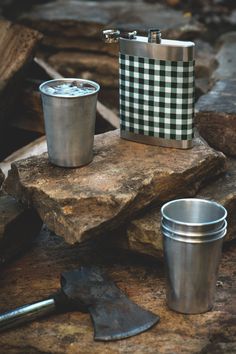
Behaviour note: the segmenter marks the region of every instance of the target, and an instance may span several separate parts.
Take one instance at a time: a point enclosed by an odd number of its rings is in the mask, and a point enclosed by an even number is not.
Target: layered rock
[[[118,87],[118,75],[119,69],[118,58],[113,57],[109,57],[105,55],[98,53],[95,54],[86,52],[76,52],[62,51],[64,52],[59,52],[49,57],[48,61],[50,65],[51,65],[63,75],[73,77],[81,77],[85,79],[90,79],[95,80],[102,83],[103,87]]]
[[[74,243],[116,228],[127,221],[137,213],[152,203],[160,203],[184,194],[190,196],[194,195],[201,185],[209,178],[218,174],[225,169],[225,159],[223,154],[214,151],[199,138],[194,139],[194,148],[187,150],[178,150],[146,145],[120,139],[118,130],[95,136],[94,158],[92,163],[82,168],[74,169],[65,169],[56,167],[50,164],[46,154],[14,163],[5,184],[7,191],[28,205],[34,206],[45,223],[59,235],[63,236],[68,243]]]
[[[196,114],[195,119],[196,125],[200,133],[209,144],[216,149],[221,151],[230,156],[236,156],[236,109],[235,105],[236,91],[236,78],[231,80],[224,80],[217,82],[210,92],[205,95],[201,96],[196,105]]]
[[[99,4],[92,1],[56,0],[58,1],[49,2],[32,6],[30,10],[21,15],[17,20],[43,32],[45,34],[40,54],[65,76],[72,77],[80,77],[97,81],[104,87],[118,88],[118,58],[119,44],[105,44],[102,40],[102,30],[110,28],[116,28],[126,32],[129,31],[137,30],[139,35],[143,34],[147,35],[147,30],[156,26],[157,22],[161,29],[163,38],[180,39],[190,39],[204,31],[204,26],[194,19],[188,16],[184,16],[182,12],[158,3],[146,3],[140,0],[134,2],[116,1],[99,1]]]
[[[218,51],[216,57],[218,64],[217,68],[214,72],[211,79],[215,80],[236,79],[236,68],[235,64],[236,40],[236,32],[229,32],[225,34],[224,34],[219,38],[218,43]]]
[[[140,253],[157,257],[162,256],[162,236],[160,228],[161,222],[161,213],[159,207],[150,210],[143,215],[131,221],[128,226],[126,232],[120,240],[115,240],[117,247],[127,248],[128,249]],[[227,172],[215,182],[209,184],[198,192],[196,197],[216,201],[224,206],[227,210],[228,214],[227,218],[228,226],[226,235],[224,241],[228,241],[236,238],[236,160],[232,159],[227,162]]]
[[[136,30],[145,31],[149,28],[156,27],[157,23],[166,37],[180,38],[187,35],[191,36],[202,33],[203,26],[196,21],[182,14],[181,12],[157,3],[153,4],[146,3],[142,1],[131,2],[117,1],[99,1],[99,6],[92,1],[77,1],[71,0],[67,1],[57,0],[56,1],[33,6],[31,9],[21,16],[20,20],[38,29],[46,34],[55,34],[59,29],[60,37],[78,38],[101,38],[101,31],[105,28],[118,28],[122,30]]]
[[[197,39],[199,40],[194,41],[196,46],[195,57],[195,98],[197,99],[208,91],[211,85],[211,77],[212,73],[217,66],[217,62],[215,58],[215,53],[213,47],[207,42]]]

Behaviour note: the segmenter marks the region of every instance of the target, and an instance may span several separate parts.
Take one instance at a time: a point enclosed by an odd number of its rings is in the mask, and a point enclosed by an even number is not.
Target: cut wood
[[[12,24],[11,22],[4,20],[0,20],[0,50],[1,54],[0,61],[0,96],[1,100],[0,107],[0,121],[4,120],[7,110],[12,107],[12,103],[19,88],[19,78],[23,68],[31,59],[33,55],[33,52],[37,44],[42,37],[40,33],[36,31],[17,24]]]
[[[101,117],[108,122],[115,128],[119,128],[119,117],[111,110],[104,105],[99,101],[97,103],[97,110]],[[34,59],[37,64],[53,79],[59,79],[64,77],[50,65],[43,60],[43,59],[36,57]]]

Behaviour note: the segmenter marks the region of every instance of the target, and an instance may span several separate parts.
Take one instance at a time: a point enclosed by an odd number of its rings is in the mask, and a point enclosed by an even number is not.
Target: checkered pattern
[[[185,62],[179,61],[167,61],[144,58],[120,54],[120,107],[121,129],[133,133],[167,139],[182,140],[191,140],[193,136],[194,93],[194,61]]]

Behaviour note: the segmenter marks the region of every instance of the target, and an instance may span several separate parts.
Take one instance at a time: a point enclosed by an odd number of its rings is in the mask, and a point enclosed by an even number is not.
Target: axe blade
[[[94,339],[100,341],[108,341],[117,340],[130,337],[138,334],[143,332],[147,330],[159,322],[160,319],[159,316],[155,315],[151,312],[143,309],[141,307],[134,303],[125,296],[123,296],[122,299],[114,299],[114,302],[106,302],[93,306],[89,310],[93,321],[94,327]]]
[[[104,341],[116,340],[129,337],[140,333],[150,328],[160,320],[158,316],[147,310],[143,309],[128,298],[123,291],[119,289],[109,277],[97,267],[81,267],[80,269],[62,274],[62,288],[63,292],[70,301],[70,303],[74,303],[74,309],[83,308],[90,313],[94,326],[94,339]]]

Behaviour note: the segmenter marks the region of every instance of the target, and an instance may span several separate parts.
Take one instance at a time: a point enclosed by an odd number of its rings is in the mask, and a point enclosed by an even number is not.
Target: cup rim
[[[185,231],[173,230],[169,228],[162,222],[161,224],[161,228],[165,229],[163,230],[171,234],[173,234],[182,237],[200,238],[209,237],[216,235],[226,229],[228,225],[226,220],[224,220],[223,223],[224,223],[222,227],[220,229],[211,231],[203,232],[197,232]]]
[[[100,85],[97,82],[85,79],[75,78],[59,78],[57,79],[53,79],[45,81],[44,82],[40,84],[39,89],[40,93],[47,96],[59,98],[73,99],[80,98],[97,94],[100,89]],[[81,95],[70,96],[66,95],[60,95],[47,93],[42,89],[46,86],[51,83],[62,82],[71,82],[75,81],[83,83],[87,83],[94,87],[95,89],[96,90],[90,93],[87,93],[81,96]]]
[[[227,228],[222,228],[224,229],[219,230],[218,235],[213,236],[211,235],[212,236],[198,237],[192,237],[188,235],[186,236],[174,234],[174,236],[170,233],[163,230],[162,229],[162,233],[163,237],[166,237],[175,241],[191,244],[203,244],[212,242],[217,241],[225,237],[225,236],[227,232]]]
[[[208,226],[216,224],[224,220],[227,216],[227,210],[220,204],[214,201],[198,198],[180,198],[182,199],[178,199],[172,200],[164,204],[161,209],[161,213],[163,218],[169,221],[179,225],[194,226]],[[170,205],[181,201],[187,201],[200,202],[208,204],[213,204],[223,210],[224,214],[221,218],[208,222],[201,222],[197,223],[189,222],[185,222],[179,221],[175,219],[168,217],[165,213],[165,208],[166,208]]]

